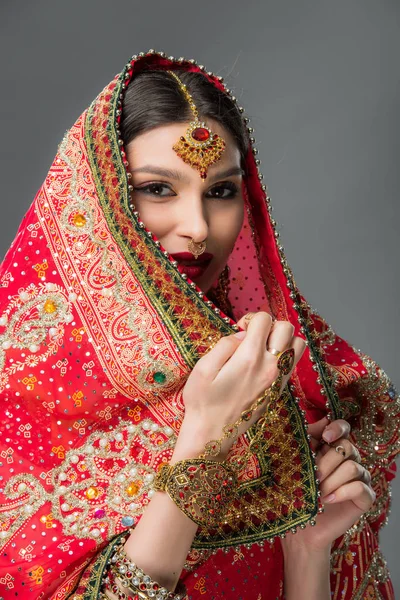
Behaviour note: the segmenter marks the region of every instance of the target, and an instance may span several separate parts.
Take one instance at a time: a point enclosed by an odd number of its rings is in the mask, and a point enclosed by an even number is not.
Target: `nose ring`
[[[189,241],[188,245],[188,249],[195,257],[196,260],[200,255],[204,253],[206,248],[206,242],[205,240],[201,242],[198,243],[193,240],[193,238]]]

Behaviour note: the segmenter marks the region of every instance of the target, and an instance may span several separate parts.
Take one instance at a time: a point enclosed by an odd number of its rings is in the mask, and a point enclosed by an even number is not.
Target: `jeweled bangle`
[[[185,586],[179,581],[177,589],[173,592],[170,591],[156,582],[149,576],[144,573],[126,554],[123,548],[119,548],[111,559],[106,584],[111,586],[109,590],[118,595],[119,600],[125,600],[131,596],[121,590],[116,580],[117,577],[122,586],[135,596],[144,600],[148,598],[159,600],[183,600],[187,594]]]
[[[219,524],[223,519],[225,512],[236,496],[237,484],[237,478],[236,474],[226,461],[221,462],[199,458],[181,460],[173,465],[163,465],[157,474],[153,486],[156,491],[165,491],[179,508],[193,521],[199,525],[210,526]]]

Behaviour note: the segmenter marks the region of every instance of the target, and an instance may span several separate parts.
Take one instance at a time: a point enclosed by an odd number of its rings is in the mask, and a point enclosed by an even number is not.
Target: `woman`
[[[47,176],[23,222],[3,264],[1,325],[2,371],[2,491],[0,595],[5,598],[181,598],[306,599],[395,597],[377,539],[389,507],[389,486],[398,449],[399,402],[395,390],[379,366],[336,335],[300,294],[279,242],[246,120],[222,81],[192,62],[151,51],[135,56],[67,132]]]

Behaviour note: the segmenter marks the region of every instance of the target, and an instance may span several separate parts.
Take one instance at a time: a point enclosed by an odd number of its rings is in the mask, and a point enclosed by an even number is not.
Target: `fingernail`
[[[322,474],[318,469],[316,472],[316,478],[320,481],[321,481],[322,475]]]
[[[322,501],[323,503],[328,502],[328,503],[333,501],[336,497],[333,493],[329,495],[322,499]]]
[[[235,332],[234,337],[235,337],[239,339],[243,339],[246,335],[246,331],[240,331],[236,333]]]
[[[329,443],[333,441],[335,436],[334,437],[334,433],[331,431],[324,431],[323,435],[322,437]]]

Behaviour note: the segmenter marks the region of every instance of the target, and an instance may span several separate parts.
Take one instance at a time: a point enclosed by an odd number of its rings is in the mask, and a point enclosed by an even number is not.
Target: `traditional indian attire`
[[[300,294],[282,247],[252,142],[247,157],[247,175],[244,186],[246,208],[244,223],[229,260],[230,280],[226,291],[235,319],[224,313],[187,278],[132,209],[126,157],[119,130],[122,97],[130,80],[143,69],[184,69],[202,73],[213,85],[229,94],[222,80],[195,63],[153,51],[134,56],[66,133],[45,180],[26,215],[2,265],[0,325],[1,406],[0,427],[1,492],[0,535],[1,546],[0,591],[1,598],[85,599],[98,597],[110,552],[121,534],[136,524],[154,492],[151,485],[160,466],[170,460],[184,412],[182,391],[191,369],[214,341],[235,331],[236,323],[246,312],[264,310],[295,325],[295,333],[309,343],[276,407],[277,419],[240,474],[238,496],[224,523],[211,529],[199,527],[181,576],[191,600],[204,597],[267,600],[284,599],[282,550],[279,536],[313,521],[321,508],[314,457],[305,426],[329,413],[332,418],[346,418],[352,425],[351,440],[358,448],[378,496],[374,505],[345,535],[336,540],[332,554],[331,585],[334,599],[393,599],[394,595],[386,564],[379,548],[379,528],[386,522],[390,501],[390,482],[395,474],[394,458],[399,451],[399,399],[388,377],[374,361],[339,337]],[[238,439],[227,458],[245,452],[254,434],[255,425]]]

